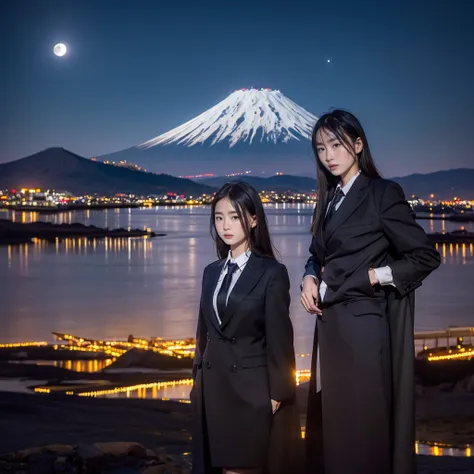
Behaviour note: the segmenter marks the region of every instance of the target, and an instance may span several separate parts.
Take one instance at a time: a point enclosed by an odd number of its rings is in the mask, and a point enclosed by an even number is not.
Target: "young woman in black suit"
[[[256,190],[242,181],[225,184],[215,195],[211,210],[211,232],[216,243],[219,259],[204,269],[193,372],[194,382],[191,398],[196,423],[193,438],[193,474],[224,473],[253,474],[298,472],[296,454],[301,434],[295,402],[295,361],[292,324],[289,315],[290,285],[286,268],[276,260],[270,238],[262,204]]]
[[[306,431],[307,472],[313,474],[413,474],[415,469],[414,392],[414,291],[429,274],[440,265],[440,257],[415,219],[400,185],[381,178],[373,162],[366,136],[358,120],[348,112],[336,110],[319,118],[312,135],[312,143],[317,162],[318,202],[312,227],[313,238],[303,280],[301,301],[307,311],[317,315]]]

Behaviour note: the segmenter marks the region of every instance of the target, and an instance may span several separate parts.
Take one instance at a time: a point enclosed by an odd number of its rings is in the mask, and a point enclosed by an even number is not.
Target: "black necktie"
[[[238,264],[234,263],[227,263],[227,273],[224,278],[221,287],[217,296],[217,305],[218,315],[221,322],[225,320],[224,316],[227,305],[227,297],[231,283],[233,274],[238,268]]]
[[[334,195],[327,213],[325,217],[325,224],[329,221],[336,209],[337,204],[339,203],[344,196],[344,192],[343,192],[341,187],[338,187]]]

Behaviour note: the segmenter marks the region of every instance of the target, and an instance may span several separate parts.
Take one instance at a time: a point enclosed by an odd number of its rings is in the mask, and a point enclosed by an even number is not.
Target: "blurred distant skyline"
[[[401,176],[416,172],[424,173],[444,169],[474,166],[473,110],[474,102],[474,2],[467,0],[368,1],[308,2],[296,0],[283,7],[268,1],[248,2],[151,2],[143,0],[101,1],[5,0],[0,7],[0,58],[4,67],[0,76],[1,109],[0,114],[0,162],[13,161],[52,146],[60,146],[86,157],[103,155],[141,143],[180,125],[216,104],[236,89],[253,86],[277,89],[314,115],[319,116],[331,107],[344,107],[359,117],[365,127],[374,156],[385,176]],[[61,58],[53,56],[52,47],[60,41],[68,46],[68,54]]]

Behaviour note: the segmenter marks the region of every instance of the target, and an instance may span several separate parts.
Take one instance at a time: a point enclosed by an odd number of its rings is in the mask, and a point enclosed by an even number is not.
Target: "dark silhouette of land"
[[[469,232],[464,229],[460,230],[456,230],[448,233],[434,233],[428,234],[428,238],[433,242],[438,243],[469,243],[474,242],[474,232]]]
[[[188,195],[199,195],[213,192],[213,188],[185,179],[179,178],[164,174],[154,174],[106,164],[84,158],[62,148],[50,148],[22,159],[0,165],[0,189],[16,189],[27,188],[47,190],[67,191],[77,196],[88,194],[96,194],[107,196],[119,193],[142,195],[160,195],[169,192]]]
[[[243,180],[260,191],[273,191],[283,193],[288,191],[295,192],[306,192],[304,193],[314,192],[316,188],[316,180],[313,178],[300,176],[286,175],[277,175],[269,177],[262,177],[247,175],[242,176],[228,177],[224,176],[209,178],[205,178],[199,181],[199,182],[210,186],[219,187],[228,182],[234,180]]]
[[[224,183],[236,179],[242,179],[260,190],[282,192],[311,192],[317,187],[314,177],[283,175],[279,175],[267,177],[243,175],[234,177],[220,176],[195,181],[175,177],[167,174],[154,174],[105,164],[99,161],[89,160],[62,148],[50,148],[22,159],[0,165],[0,189],[25,188],[52,189],[66,191],[78,196],[86,194],[112,195],[119,193],[142,195],[159,195],[171,192],[188,196],[207,194],[211,194]],[[471,199],[474,193],[474,169],[454,169],[425,174],[413,174],[408,176],[391,178],[402,186],[408,199],[412,196],[427,199],[433,194],[435,199],[452,199],[456,197]],[[219,153],[208,149],[214,153],[216,162],[219,162]]]
[[[90,462],[101,457],[95,443],[118,442],[138,443],[156,453],[179,456],[188,453],[183,459],[190,461],[192,421],[192,414],[190,405],[168,401],[137,399],[95,399],[62,395],[45,396],[16,393],[0,392],[0,432],[9,435],[2,438],[0,445],[0,461],[7,467],[16,466],[26,462],[32,468],[40,468],[39,463],[55,462],[53,454],[41,454],[31,449],[28,455],[20,453],[6,456],[1,454],[32,447],[52,445],[51,451],[67,451],[76,445],[75,452],[85,461]],[[441,409],[439,403],[433,403],[429,396],[417,399],[417,437],[434,437],[440,442],[449,441],[449,431],[455,431],[457,426],[466,426],[466,410],[472,412],[472,395],[446,396]],[[420,474],[436,473],[441,474],[474,472],[474,458],[451,457],[417,456]],[[127,468],[126,472],[137,473],[143,470],[130,465],[130,457],[109,457],[105,460],[102,455],[101,463],[113,462],[116,469]],[[171,472],[190,473],[189,468],[184,467]],[[469,439],[469,432],[464,432],[461,437]],[[341,455],[346,447],[341,445]]]
[[[138,229],[127,230],[122,228],[109,230],[93,226],[86,226],[80,223],[66,224],[55,224],[43,222],[23,223],[19,223],[4,219],[0,219],[0,245],[12,244],[29,242],[34,238],[49,240],[54,240],[57,238],[77,237],[98,238],[109,237],[113,238],[122,237],[135,237],[146,236],[155,237],[159,235],[165,235]]]
[[[474,196],[474,169],[453,169],[424,174],[413,174],[408,176],[389,178],[401,185],[408,200],[414,195],[418,198],[429,199],[432,194],[436,200],[444,199],[451,200],[455,197],[471,200]],[[286,191],[299,192],[310,192],[316,190],[316,179],[309,177],[286,175],[280,175],[268,177],[261,177],[244,175],[233,178],[223,176],[203,179],[198,182],[217,187],[232,179],[241,179],[247,182],[259,190],[282,192]]]
[[[402,177],[389,178],[400,184],[404,190],[408,199],[413,195],[420,198],[427,199],[433,194],[436,200],[444,199],[451,200],[455,197],[466,199],[472,199],[474,196],[474,169],[464,168],[446,170],[423,174],[414,174]]]

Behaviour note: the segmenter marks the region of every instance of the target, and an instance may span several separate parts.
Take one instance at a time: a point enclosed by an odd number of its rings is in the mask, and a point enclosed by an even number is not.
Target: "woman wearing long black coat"
[[[196,422],[193,437],[193,474],[226,473],[300,473],[297,455],[302,436],[295,402],[295,360],[293,344],[293,330],[289,314],[289,281],[286,268],[274,258],[262,205],[256,191],[247,184],[237,182],[226,185],[217,193],[212,206],[211,229],[216,240],[219,254],[222,258],[206,267],[204,271],[197,334],[197,342],[194,366],[195,379],[191,397]]]
[[[440,257],[415,219],[399,184],[380,178],[372,159],[365,134],[358,120],[348,112],[336,110],[321,117],[315,127],[312,138],[318,165],[319,200],[313,225],[313,238],[302,288],[302,303],[309,312],[317,314],[306,431],[307,474],[413,474],[415,469],[414,390],[414,291],[429,274],[440,265]]]

